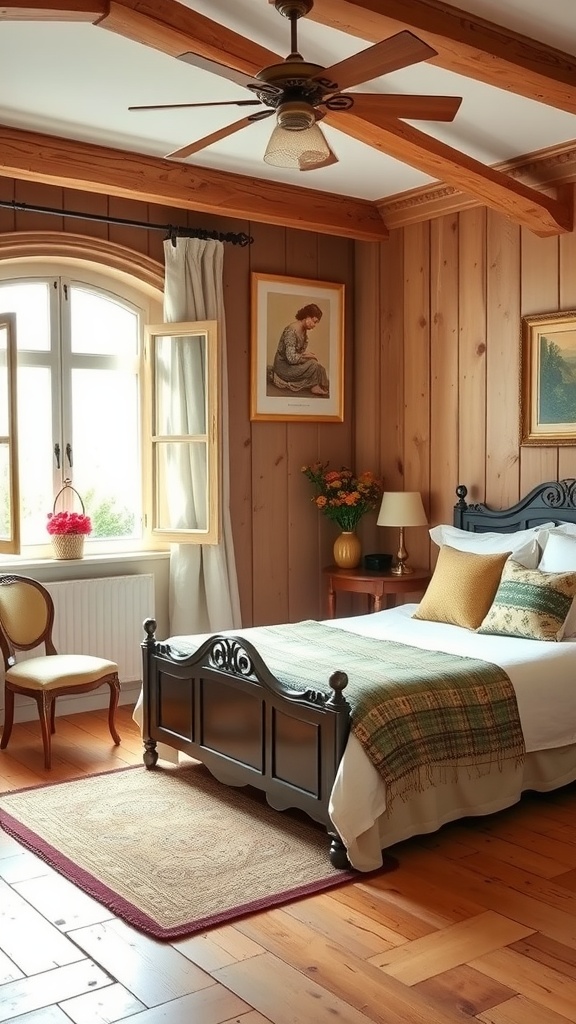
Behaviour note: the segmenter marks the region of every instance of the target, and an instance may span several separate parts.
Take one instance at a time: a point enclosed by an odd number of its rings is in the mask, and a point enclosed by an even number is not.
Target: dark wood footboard
[[[301,692],[290,689],[272,674],[254,647],[239,636],[213,635],[192,655],[180,654],[167,643],[155,640],[156,621],[149,619],[143,624],[147,637],[143,644],[143,715],[144,763],[152,769],[157,761],[156,743],[163,743],[203,762],[216,778],[229,786],[252,786],[264,792],[269,805],[279,810],[297,808],[325,826],[331,839],[330,860],[336,867],[349,867],[344,846],[330,820],[328,809],[330,795],[349,732],[351,711],[343,693],[349,679],[344,672],[336,672],[329,678],[330,694],[311,690]]]

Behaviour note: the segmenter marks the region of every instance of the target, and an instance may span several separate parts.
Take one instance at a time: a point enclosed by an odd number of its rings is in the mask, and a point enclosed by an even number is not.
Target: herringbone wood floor
[[[451,826],[431,838],[409,841],[395,849],[401,868],[280,909],[262,913],[205,934],[169,944],[155,942],[123,924],[0,831],[0,1020],[28,1024],[100,1024],[128,1019],[134,1024],[319,1024],[374,1022],[389,1024],[561,1024],[576,1020],[576,786],[552,795],[529,798],[501,815]],[[16,726],[7,751],[0,752],[0,792],[140,762],[140,741],[128,709],[121,707],[118,723],[123,745],[112,748],[104,711],[58,719],[52,772],[43,771],[39,731],[36,722]]]

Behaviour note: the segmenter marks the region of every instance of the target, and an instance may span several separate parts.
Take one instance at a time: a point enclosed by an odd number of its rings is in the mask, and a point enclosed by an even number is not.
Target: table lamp
[[[421,498],[420,492],[384,492],[377,521],[377,526],[389,526],[400,527],[399,544],[395,564],[390,571],[397,575],[406,575],[412,573],[413,569],[407,564],[408,553],[404,545],[404,528],[411,526],[425,526],[428,522]]]

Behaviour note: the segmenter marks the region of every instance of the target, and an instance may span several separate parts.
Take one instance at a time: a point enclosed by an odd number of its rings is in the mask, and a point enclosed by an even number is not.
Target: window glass
[[[135,373],[121,369],[99,370],[73,369],[72,374],[72,432],[74,437],[73,466],[74,485],[83,497],[87,512],[92,520],[91,540],[141,536],[142,519],[141,500],[141,464],[138,428],[139,416],[138,385]]]
[[[157,502],[156,527],[161,530],[208,530],[207,457],[207,445],[203,442],[182,442],[180,443],[159,443],[155,449],[156,460]],[[184,485],[183,481],[188,481],[188,486]]]
[[[138,334],[137,313],[109,296],[74,284],[70,291],[71,319],[71,349],[73,353],[111,354],[117,356],[136,356],[138,349]]]
[[[54,490],[53,471],[52,387],[50,370],[46,367],[20,366],[17,371],[18,407],[18,432],[20,483],[21,541],[23,545],[46,543],[46,527],[47,515],[52,509]]]
[[[166,337],[156,336],[155,341],[155,408],[156,412],[155,433],[161,436],[206,434],[206,335],[200,334],[188,336]]]
[[[17,350],[41,351],[46,352],[50,350],[50,283],[45,281],[0,282],[0,312],[15,312],[17,319]]]

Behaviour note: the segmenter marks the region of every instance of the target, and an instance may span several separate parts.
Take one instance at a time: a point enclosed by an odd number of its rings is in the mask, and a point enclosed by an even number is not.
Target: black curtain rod
[[[253,237],[243,233],[222,232],[199,228],[177,227],[170,225],[134,221],[127,219],[80,212],[33,205],[11,201],[0,201],[0,207],[26,212],[32,212],[88,220],[152,230],[161,230],[166,232],[166,239],[170,238],[175,247],[177,237],[199,238],[204,240],[211,239],[227,242],[244,247],[253,243]]]

